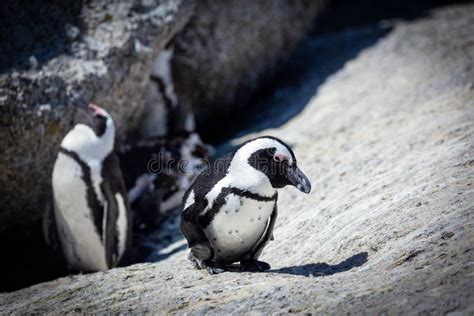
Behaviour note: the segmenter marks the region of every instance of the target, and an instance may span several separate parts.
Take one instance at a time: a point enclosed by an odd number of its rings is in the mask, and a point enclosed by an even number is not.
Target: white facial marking
[[[84,124],[78,124],[66,135],[61,144],[62,147],[78,154],[81,159],[87,162],[93,160],[97,160],[100,162],[113,150],[115,135],[115,126],[111,117],[104,111],[107,117],[105,133],[99,137],[98,137],[90,127]]]
[[[276,192],[267,176],[262,172],[249,165],[248,160],[251,156],[253,154],[259,150],[264,149],[276,148],[276,153],[290,157],[289,163],[292,164],[291,154],[286,147],[276,140],[269,138],[258,138],[242,146],[235,154],[231,162],[227,175],[217,183],[214,187],[206,196],[210,206],[212,206],[212,204],[224,187],[233,187],[245,190],[262,195],[262,196],[271,197]]]

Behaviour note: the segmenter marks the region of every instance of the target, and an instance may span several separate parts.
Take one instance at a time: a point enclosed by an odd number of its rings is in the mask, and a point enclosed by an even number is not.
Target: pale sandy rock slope
[[[289,105],[309,90],[313,96],[302,111],[280,127],[259,132],[279,136],[293,145],[301,167],[313,182],[313,191],[308,197],[289,187],[280,193],[280,213],[273,242],[265,250],[263,258],[272,264],[273,270],[267,273],[227,273],[211,276],[201,271],[192,270],[185,260],[186,251],[178,251],[157,263],[140,264],[103,273],[64,278],[0,296],[0,312],[54,312],[125,311],[168,313],[262,312],[333,313],[433,313],[458,312],[471,315],[474,311],[474,191],[474,5],[441,8],[430,16],[407,22],[397,22],[387,34],[355,56],[320,85],[312,85],[311,74],[318,77],[318,69],[309,71],[306,84],[284,88],[268,102]],[[369,31],[361,28],[346,36],[356,36]],[[315,49],[314,59],[319,58]],[[339,34],[332,39],[337,42]]]

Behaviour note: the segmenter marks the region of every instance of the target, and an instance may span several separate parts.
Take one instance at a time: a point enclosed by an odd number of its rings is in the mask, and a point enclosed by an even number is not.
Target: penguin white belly
[[[265,232],[276,201],[261,201],[239,196],[230,193],[226,198],[226,202],[222,206],[209,225],[205,228],[205,233],[209,240],[215,252],[215,259],[225,262],[231,263],[237,261],[259,241]]]
[[[55,216],[64,254],[70,267],[86,271],[91,271],[106,270],[108,267],[106,261],[105,250],[101,238],[96,230],[92,216],[92,211],[87,202],[87,189],[84,181],[81,167],[74,159],[59,152],[53,171],[52,180],[55,203]]]

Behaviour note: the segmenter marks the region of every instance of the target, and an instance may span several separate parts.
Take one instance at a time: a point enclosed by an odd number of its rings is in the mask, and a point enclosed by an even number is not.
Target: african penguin
[[[150,230],[155,228],[171,210],[179,208],[184,194],[200,171],[204,169],[206,160],[212,153],[212,148],[204,144],[197,133],[182,133],[162,137],[150,137],[137,142],[121,146],[119,155],[129,199],[134,215],[134,228],[141,230]]]
[[[89,105],[82,100],[74,100],[79,108],[76,112],[76,125],[67,134],[62,141],[54,166],[52,176],[52,182],[54,202],[54,215],[57,229],[63,252],[70,269],[89,272],[106,270],[117,265],[129,246],[131,239],[131,215],[127,197],[118,159],[114,152],[115,125],[112,118],[105,110],[93,104]]]
[[[145,103],[145,110],[140,125],[140,136],[144,138],[160,136],[164,136],[184,131],[189,132],[193,132],[195,128],[195,120],[191,108],[187,106],[179,101],[174,89],[171,65],[171,61],[173,56],[173,47],[168,47],[163,49],[153,63],[150,76],[150,80],[147,85],[144,99]]]
[[[269,264],[257,260],[266,244],[273,236],[273,230],[277,214],[277,189],[291,184],[304,193],[310,193],[311,183],[298,167],[295,156],[289,146],[279,139],[269,136],[264,136],[247,141],[229,153],[218,159],[201,172],[183,197],[184,206],[181,216],[181,230],[187,240],[190,250],[189,258],[196,268],[205,269],[212,274],[232,269],[231,264],[240,261],[240,271],[264,271],[270,269]]]

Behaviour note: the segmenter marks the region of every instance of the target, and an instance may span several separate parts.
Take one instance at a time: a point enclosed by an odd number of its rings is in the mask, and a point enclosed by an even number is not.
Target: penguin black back
[[[277,198],[276,189],[289,185],[294,185],[301,191],[307,193],[311,190],[309,181],[296,165],[296,158],[290,147],[276,137],[264,136],[246,142],[217,160],[200,174],[184,196],[184,205],[181,227],[191,249],[190,259],[198,268],[205,268],[211,273],[222,272],[232,262],[240,261],[243,269],[262,271],[268,269],[270,265],[256,260],[271,237],[277,214],[276,206]]]
[[[113,120],[107,112],[98,106],[91,104],[85,105],[80,101],[76,117],[77,123],[69,133],[63,138],[53,170],[52,181],[55,209],[54,213],[63,252],[71,269],[85,271],[95,271],[104,270],[116,266],[130,244],[131,229],[130,210],[118,159],[114,153],[115,127]]]

